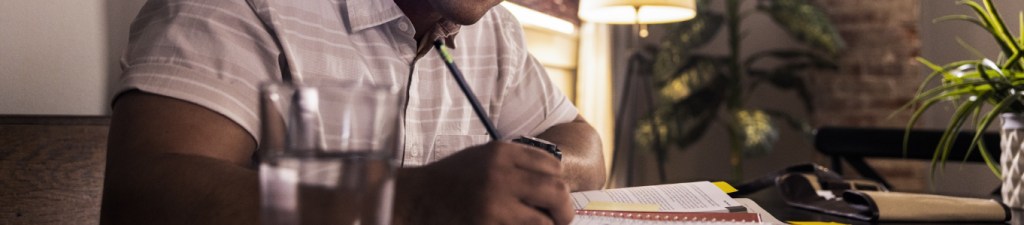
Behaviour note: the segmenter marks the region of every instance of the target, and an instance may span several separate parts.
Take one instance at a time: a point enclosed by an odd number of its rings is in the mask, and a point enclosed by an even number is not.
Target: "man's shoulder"
[[[146,4],[148,5],[168,7],[179,7],[192,6],[205,8],[209,9],[220,8],[240,7],[249,8],[250,5],[255,2],[259,2],[262,0],[148,0]]]
[[[163,12],[172,15],[191,14],[202,15],[208,17],[212,17],[216,14],[227,14],[252,13],[252,0],[148,0],[145,5],[141,10],[139,14],[139,18],[148,13]]]
[[[507,9],[501,5],[496,6],[491,8],[480,21],[482,23],[490,23],[498,25],[502,25],[507,26],[512,25],[516,26],[512,28],[518,28],[519,22],[511,12]]]
[[[488,15],[499,17],[503,19],[514,19],[514,17],[510,11],[502,5],[501,6],[500,4],[493,7],[489,10]]]
[[[469,29],[477,31],[478,32],[460,32],[460,34],[469,33],[477,33],[477,35],[484,35],[486,36],[495,35],[507,38],[520,38],[523,34],[523,29],[517,18],[507,9],[500,5],[493,7],[476,23],[469,26]],[[516,40],[504,40],[505,42],[514,41]]]

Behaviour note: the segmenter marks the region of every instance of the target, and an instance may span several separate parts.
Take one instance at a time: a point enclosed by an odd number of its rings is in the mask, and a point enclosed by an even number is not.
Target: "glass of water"
[[[395,172],[399,163],[398,156],[399,103],[396,91],[386,88],[340,82],[307,82],[302,84],[277,82],[262,85],[260,90],[261,138],[259,151],[260,159],[261,220],[263,224],[390,224],[395,184]]]

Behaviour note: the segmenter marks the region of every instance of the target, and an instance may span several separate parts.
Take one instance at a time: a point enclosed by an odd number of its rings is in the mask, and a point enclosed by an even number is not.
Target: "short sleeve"
[[[505,38],[503,48],[510,48],[503,51],[511,53],[513,58],[508,81],[502,101],[499,115],[500,119],[497,123],[497,128],[507,138],[515,138],[522,135],[535,136],[556,125],[573,121],[578,116],[578,111],[569,99],[552,82],[543,66],[525,49],[524,36],[521,26],[512,15],[500,7],[495,7],[502,27]]]
[[[259,135],[258,98],[258,88],[261,82],[281,77],[278,59],[280,53],[270,33],[245,1],[185,0],[150,0],[132,23],[128,47],[121,61],[123,71],[118,94],[129,90],[139,90],[191,102],[221,114],[239,124],[258,140]]]

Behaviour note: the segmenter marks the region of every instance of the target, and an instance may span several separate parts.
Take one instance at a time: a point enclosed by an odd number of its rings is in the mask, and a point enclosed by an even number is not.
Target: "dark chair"
[[[109,119],[105,117],[73,116],[8,116],[0,115],[0,224],[98,224],[99,220]]]
[[[842,161],[846,161],[858,173],[865,178],[875,180],[892,189],[892,185],[866,163],[865,158],[901,158],[931,160],[935,149],[942,134],[940,130],[911,130],[907,152],[903,148],[903,139],[905,130],[900,128],[863,128],[841,127],[823,127],[816,130],[814,141],[815,148],[820,152],[831,157],[831,167],[836,172],[842,174]],[[967,152],[975,132],[960,132],[957,137],[947,160],[958,162],[965,159],[969,162],[984,162],[977,147],[969,156]],[[982,138],[990,155],[998,161],[1000,148],[999,146],[1000,138],[998,133],[984,133]]]

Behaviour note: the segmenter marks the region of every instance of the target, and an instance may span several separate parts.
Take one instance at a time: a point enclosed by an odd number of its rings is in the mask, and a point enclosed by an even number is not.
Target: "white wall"
[[[4,0],[0,2],[0,114],[49,114],[72,115],[101,115],[109,113],[109,79],[120,72],[116,59],[127,40],[128,25],[144,1],[139,0]]]

